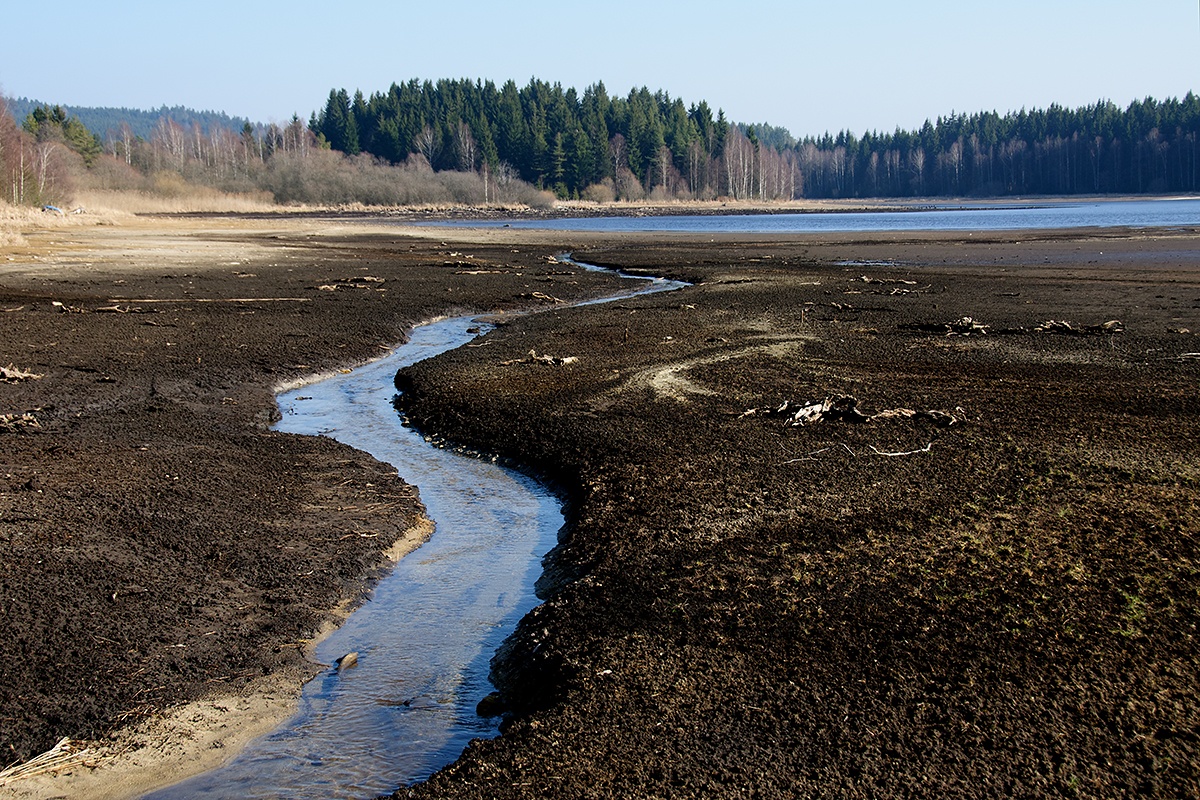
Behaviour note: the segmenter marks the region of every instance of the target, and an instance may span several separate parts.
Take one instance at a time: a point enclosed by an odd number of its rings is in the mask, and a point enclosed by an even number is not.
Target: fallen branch
[[[858,400],[852,396],[829,396],[822,401],[799,404],[789,400],[774,408],[752,408],[742,413],[739,418],[757,415],[780,416],[786,417],[786,424],[792,427],[799,427],[818,422],[846,422],[859,423],[898,418],[927,420],[940,427],[949,427],[962,421],[956,416],[942,411],[932,410],[916,410],[905,408],[888,409],[872,414],[866,414],[858,408]],[[956,409],[960,414],[962,409]]]
[[[16,368],[14,364],[10,363],[7,367],[0,367],[0,380],[5,382],[14,383],[26,380],[39,380],[44,376]]]
[[[24,413],[22,414],[0,414],[0,433],[21,433],[32,430],[40,430],[42,427],[36,418],[31,413]]]
[[[535,363],[539,363],[557,366],[561,366],[574,363],[579,360],[577,356],[572,356],[558,357],[546,355],[538,355],[535,350],[531,349],[525,357],[518,359],[514,359],[501,362],[501,366],[508,366],[516,364]]]

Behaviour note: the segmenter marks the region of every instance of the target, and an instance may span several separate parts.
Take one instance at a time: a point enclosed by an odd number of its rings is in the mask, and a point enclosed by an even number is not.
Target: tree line
[[[152,176],[166,172],[227,192],[269,193],[276,202],[401,204],[436,202],[548,202],[542,188],[561,198],[616,199],[732,198],[769,201],[812,198],[1046,195],[1200,192],[1200,98],[1136,101],[1123,110],[1108,100],[1071,110],[1054,104],[1045,110],[952,114],[911,131],[826,134],[797,141],[786,129],[766,124],[735,124],[704,101],[690,104],[644,87],[613,97],[600,82],[580,92],[533,78],[526,86],[466,80],[413,81],[370,96],[331,89],[326,105],[304,122],[296,115],[286,124],[227,126],[198,114],[162,113],[148,131],[119,119],[101,135],[59,106],[35,106],[18,125],[0,98],[0,165],[4,179],[1,197],[16,204],[64,203],[73,186],[143,190]]]
[[[1200,98],[1136,101],[1124,110],[1107,100],[1071,110],[1055,104],[1044,110],[952,114],[911,131],[825,134],[796,141],[786,129],[764,124],[733,124],[703,101],[688,106],[664,92],[634,89],[625,97],[611,97],[600,82],[581,93],[533,78],[526,86],[467,80],[413,81],[367,96],[335,88],[308,125],[322,143],[347,153],[369,153],[393,163],[419,157],[435,169],[492,172],[506,170],[561,197],[619,198],[666,197],[761,199],[1019,195],[1044,194],[1193,192],[1200,189]]]
[[[463,80],[409,81],[365,98],[360,90],[352,96],[344,89],[332,89],[324,107],[310,119],[310,127],[328,146],[346,153],[367,153],[394,163],[416,158],[437,169],[488,173],[511,173],[562,198],[639,199],[646,197],[742,198],[783,199],[797,196],[800,182],[794,151],[763,146],[753,126],[734,126],[704,101],[688,105],[664,92],[633,88],[626,96],[611,96],[600,81],[581,92],[534,78],[524,88],[509,80],[499,87],[493,82]],[[777,137],[778,131],[762,125],[762,129]]]
[[[1023,110],[1002,116],[994,112],[941,117],[915,131],[897,130],[890,134],[868,133],[859,138],[848,132],[803,140],[797,144],[806,197],[1005,196],[1029,194],[1051,195],[1195,192],[1200,189],[1200,98],[1189,92],[1183,100],[1146,98],[1121,109],[1108,100],[1070,110],[1055,104],[1044,110]]]

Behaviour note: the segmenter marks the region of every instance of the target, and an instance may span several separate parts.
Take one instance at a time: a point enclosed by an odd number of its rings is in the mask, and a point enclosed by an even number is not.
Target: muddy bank
[[[503,738],[472,746],[464,758],[412,792],[418,796],[871,795],[1189,794],[1196,787],[1197,447],[1196,351],[1200,350],[1200,253],[1194,231],[787,237],[601,237],[541,232],[434,230],[422,238],[338,222],[192,218],[29,237],[0,264],[0,363],[43,376],[0,384],[0,413],[15,415],[1,438],[0,535],[6,546],[0,706],[9,761],[39,752],[64,735],[91,738],[186,699],[226,694],[255,675],[305,668],[299,649],[338,600],[361,592],[387,544],[418,518],[415,493],[372,461],[330,442],[270,433],[271,385],[366,359],[416,321],[453,310],[490,311],[600,292],[614,281],[546,261],[567,248],[583,260],[690,280],[696,288],[606,306],[555,311],[502,325],[479,346],[406,371],[410,413],[429,431],[533,465],[570,493],[573,524],[555,563],[558,592],[526,621],[497,669],[512,715]],[[939,410],[957,419],[950,427],[902,415],[792,427],[762,408],[852,394],[863,412]],[[1124,331],[1087,335],[1044,326],[1051,319],[1085,327],[1117,319]]]
[[[489,347],[457,352],[404,371],[408,413],[428,430],[535,465],[572,491],[574,522],[555,567],[575,580],[528,617],[495,669],[513,714],[503,738],[475,744],[462,760],[402,797],[655,796],[955,796],[1193,794],[1197,779],[1197,666],[1200,402],[1195,392],[1200,342],[1200,261],[1194,232],[1086,232],[949,238],[928,234],[581,247],[579,259],[679,277],[698,284],[680,293],[521,319],[488,335]],[[787,401],[817,400],[852,395],[865,415],[906,409],[947,415],[882,414],[868,423],[836,418],[795,428],[773,411]],[[533,344],[539,353],[579,359],[559,368],[520,360]]]

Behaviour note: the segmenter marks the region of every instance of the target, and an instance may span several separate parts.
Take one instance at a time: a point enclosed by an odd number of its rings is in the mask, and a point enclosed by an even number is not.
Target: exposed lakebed
[[[502,465],[440,446],[412,428],[404,427],[394,407],[394,377],[400,369],[470,342],[488,328],[470,316],[436,321],[413,329],[410,340],[380,360],[277,395],[282,415],[277,431],[330,437],[394,466],[405,481],[419,488],[421,500],[436,529],[430,540],[398,563],[348,621],[316,647],[315,659],[334,666],[304,686],[298,714],[273,732],[251,744],[225,766],[146,796],[155,800],[198,797],[371,797],[425,778],[457,757],[471,739],[497,735],[500,719],[477,715],[477,704],[493,690],[488,678],[491,657],[522,616],[538,603],[535,588],[545,554],[555,545],[564,521],[560,502],[543,483]],[[655,279],[638,289],[588,303],[677,288],[683,284]],[[347,653],[358,653],[355,666],[339,670],[334,662]]]

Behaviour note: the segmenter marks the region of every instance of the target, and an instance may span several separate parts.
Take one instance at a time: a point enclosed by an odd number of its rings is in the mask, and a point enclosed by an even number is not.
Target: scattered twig
[[[870,448],[874,453],[880,456],[891,457],[901,457],[930,452],[932,444],[932,441],[924,447],[916,450],[901,452],[884,452],[871,445]]]
[[[835,446],[839,446],[846,450],[852,457],[857,457],[855,453],[849,446],[841,442],[839,442],[834,445],[822,448],[806,453],[802,456],[781,462],[781,465],[803,462],[814,462],[819,460],[812,456],[815,456],[833,449]]]

